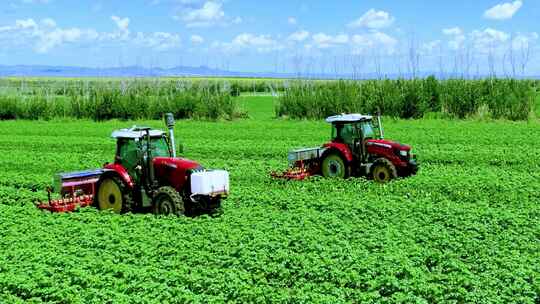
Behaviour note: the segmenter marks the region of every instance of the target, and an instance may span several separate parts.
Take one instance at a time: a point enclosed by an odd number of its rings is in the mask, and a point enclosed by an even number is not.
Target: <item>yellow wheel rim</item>
[[[374,169],[374,173],[373,176],[376,182],[383,183],[389,182],[391,178],[391,174],[390,169],[385,166],[379,165]]]
[[[105,179],[100,185],[98,192],[98,203],[100,210],[106,210],[108,209],[113,211],[116,213],[120,213],[122,209],[122,205],[123,201],[122,194],[119,186],[114,180],[110,179]]]

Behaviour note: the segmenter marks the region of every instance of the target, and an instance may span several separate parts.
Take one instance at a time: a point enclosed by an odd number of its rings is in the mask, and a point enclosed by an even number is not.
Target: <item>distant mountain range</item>
[[[204,77],[214,76],[219,77],[273,77],[268,73],[233,72],[210,68],[205,66],[197,67],[189,67],[185,66],[163,69],[165,68],[148,68],[137,66],[102,68],[59,66],[21,65],[10,66],[0,65],[0,77],[4,77],[8,76],[15,77],[86,77],[161,77],[172,76],[185,77],[190,76],[195,77],[199,76]]]
[[[0,65],[0,77],[236,77],[259,78],[295,78],[299,76],[303,78],[330,79],[343,78],[341,79],[351,78],[351,74],[332,75],[326,74],[306,74],[263,72],[245,72],[229,71],[202,66],[198,67],[181,66],[170,68],[149,68],[137,66],[102,68],[59,66],[26,65]],[[356,77],[360,79],[375,79],[381,76],[374,73],[365,73]],[[404,78],[412,78],[410,74],[401,75],[397,74],[386,74],[382,77],[393,79],[401,77]],[[424,77],[439,74],[432,72],[422,72],[417,76]],[[445,75],[445,78],[458,77],[461,75]],[[530,76],[529,78],[540,79],[540,76]]]

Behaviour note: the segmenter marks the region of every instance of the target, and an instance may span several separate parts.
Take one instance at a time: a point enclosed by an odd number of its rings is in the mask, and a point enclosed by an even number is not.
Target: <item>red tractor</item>
[[[60,195],[61,199],[51,200],[51,193],[54,189],[49,189],[49,203],[38,204],[39,208],[57,212],[71,211],[78,207],[93,205],[101,210],[108,209],[118,213],[152,209],[154,213],[166,215],[174,214],[179,215],[207,212],[212,213],[218,209],[223,198],[227,197],[229,189],[229,175],[227,171],[219,170],[206,170],[197,162],[176,156],[173,131],[174,121],[172,114],[166,114],[166,122],[169,129],[169,137],[165,132],[144,127],[135,127],[114,131],[111,136],[117,141],[114,163],[106,163],[102,169],[58,174],[55,178],[54,188]]]
[[[397,177],[406,177],[417,173],[418,167],[415,155],[411,152],[411,146],[389,140],[385,141],[380,116],[378,116],[375,123],[372,116],[356,114],[344,114],[329,117],[325,120],[332,125],[331,141],[320,147],[295,150],[289,152],[288,157],[290,168],[282,173],[272,173],[274,177],[280,178],[301,180],[309,176],[319,174],[331,178],[346,178],[352,176],[367,176],[380,183],[385,183]]]

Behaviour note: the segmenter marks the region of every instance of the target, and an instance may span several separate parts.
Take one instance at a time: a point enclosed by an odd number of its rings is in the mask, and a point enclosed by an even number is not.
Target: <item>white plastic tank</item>
[[[229,191],[229,173],[224,170],[213,170],[209,171],[204,171],[196,172],[191,174],[191,189],[192,195],[219,195],[217,194],[227,195]]]

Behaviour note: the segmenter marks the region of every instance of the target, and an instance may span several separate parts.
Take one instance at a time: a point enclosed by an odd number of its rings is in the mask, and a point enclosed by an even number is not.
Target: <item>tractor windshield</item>
[[[170,157],[171,155],[167,141],[166,141],[165,137],[152,137],[150,141],[150,146],[152,157]],[[143,150],[146,150],[146,141],[144,140],[143,139],[142,144]]]
[[[116,161],[120,162],[127,170],[131,176],[135,176],[135,167],[141,162],[141,158],[147,149],[146,140],[135,140],[131,138],[120,138],[118,141]],[[170,157],[171,155],[168,144],[165,137],[152,137],[150,143],[152,157]]]
[[[331,135],[333,140],[335,140],[349,144],[353,144],[355,137],[356,139],[356,134],[354,126],[352,123],[348,123],[344,124],[333,124],[332,129],[332,133]]]
[[[336,141],[345,143],[350,144],[354,143],[354,140],[359,138],[368,139],[376,139],[380,138],[380,131],[378,126],[373,124],[373,121],[369,120],[351,123],[339,123],[333,124],[331,138]]]

